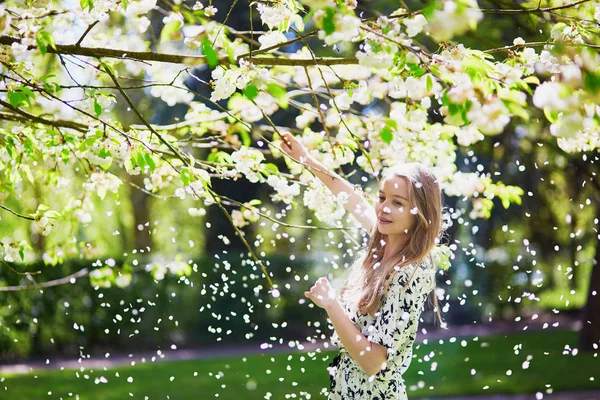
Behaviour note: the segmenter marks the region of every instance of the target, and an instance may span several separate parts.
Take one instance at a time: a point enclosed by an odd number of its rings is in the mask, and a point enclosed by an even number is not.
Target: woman
[[[411,363],[412,347],[418,326],[418,321],[427,297],[435,288],[435,271],[430,252],[439,242],[442,231],[442,203],[440,187],[434,175],[424,166],[418,163],[402,164],[388,169],[379,185],[379,197],[376,207],[372,207],[352,185],[309,156],[303,145],[287,132],[281,147],[284,152],[310,169],[335,195],[345,191],[349,196],[345,208],[356,218],[370,235],[369,245],[365,253],[351,269],[349,277],[338,297],[326,278],[320,278],[304,295],[326,311],[335,331],[331,341],[341,349],[329,368],[331,380],[329,399],[358,399],[373,400],[408,399],[402,375]],[[433,295],[438,318],[442,321],[436,299]]]

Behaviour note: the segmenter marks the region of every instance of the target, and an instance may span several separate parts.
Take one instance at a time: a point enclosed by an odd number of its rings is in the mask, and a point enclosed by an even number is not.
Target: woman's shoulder
[[[426,290],[430,290],[435,282],[435,271],[433,266],[429,260],[423,260],[418,262],[410,263],[400,267],[398,266],[394,267],[395,275],[392,280],[391,284],[403,286],[407,284],[410,280],[411,286],[418,286],[422,287]]]

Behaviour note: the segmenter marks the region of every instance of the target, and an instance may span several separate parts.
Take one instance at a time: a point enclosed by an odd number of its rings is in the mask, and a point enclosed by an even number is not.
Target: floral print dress
[[[407,400],[406,388],[402,376],[409,366],[412,358],[412,346],[417,333],[419,319],[426,300],[435,285],[435,271],[431,263],[424,262],[417,264],[409,264],[399,269],[382,298],[380,309],[374,316],[359,314],[353,306],[344,299],[342,300],[346,313],[369,341],[386,347],[388,356],[386,367],[370,378],[343,347],[335,331],[331,340],[334,345],[340,347],[340,351],[328,368],[331,381],[329,400],[360,400]],[[409,285],[403,290],[409,280],[416,266],[417,269]]]

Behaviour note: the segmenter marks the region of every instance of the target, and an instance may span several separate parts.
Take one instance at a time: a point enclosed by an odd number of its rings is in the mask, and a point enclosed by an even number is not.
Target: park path
[[[160,350],[149,352],[143,352],[128,354],[111,354],[107,356],[92,356],[84,358],[55,358],[43,360],[29,360],[18,363],[4,364],[0,359],[0,377],[6,374],[20,374],[33,372],[37,370],[68,369],[89,369],[112,368],[124,365],[133,365],[141,363],[152,363],[164,361],[187,360],[201,360],[262,354],[271,354],[314,351],[320,348],[330,347],[325,341],[303,343],[301,348],[291,348],[286,345],[275,344],[265,349],[259,344],[247,344],[215,346],[195,349]],[[446,330],[439,329],[426,332],[423,328],[419,331],[415,342],[420,344],[423,340],[434,341],[440,339],[495,335],[523,331],[533,331],[543,329],[544,324],[548,324],[547,329],[571,330],[578,331],[581,327],[581,320],[556,315],[551,317],[543,317],[536,320],[517,323],[498,322],[490,324],[476,324],[451,327]],[[411,397],[411,400],[539,400],[543,399],[560,400],[600,400],[600,391],[595,392],[566,392],[549,394],[545,393],[541,398],[535,394],[503,395],[447,397],[425,397],[417,398]]]
[[[107,357],[103,355],[75,358],[67,358],[55,357],[47,359],[28,360],[16,363],[6,363],[0,360],[0,374],[8,374],[29,373],[37,370],[60,369],[78,369],[82,367],[86,369],[103,368],[110,368],[141,363],[151,363],[163,361],[188,360],[200,360],[244,356],[256,354],[271,354],[286,353],[296,351],[301,352],[314,351],[319,348],[332,347],[325,341],[303,342],[301,348],[292,348],[284,344],[273,344],[264,350],[260,344],[254,343],[246,344],[213,346],[194,349],[161,350],[141,352],[128,354],[120,353],[111,354]],[[415,343],[420,343],[424,340],[432,341],[454,337],[458,338],[463,337],[486,336],[523,331],[533,331],[543,329],[544,324],[548,324],[547,330],[558,329],[562,330],[566,329],[577,331],[581,328],[581,321],[577,319],[559,315],[554,315],[550,317],[540,317],[534,320],[508,323],[503,321],[486,324],[476,324],[456,326],[451,326],[446,330],[439,329],[427,331],[419,330]]]

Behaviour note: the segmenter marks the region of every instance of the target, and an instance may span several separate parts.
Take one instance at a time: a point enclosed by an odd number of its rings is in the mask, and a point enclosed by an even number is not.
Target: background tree
[[[30,263],[40,258],[48,265],[61,265],[69,257],[89,260],[90,266],[41,282],[29,271],[2,291],[50,287],[89,275],[92,287],[127,286],[141,269],[159,281],[170,272],[184,280],[194,272],[192,258],[199,254],[199,244],[218,256],[215,266],[199,273],[215,272],[221,293],[229,293],[220,270],[240,272],[246,279],[241,286],[254,292],[257,304],[266,304],[265,292],[277,299],[285,289],[268,266],[267,255],[278,247],[293,249],[298,229],[311,230],[309,251],[315,254],[341,246],[342,260],[326,258],[326,263],[339,267],[349,263],[362,237],[343,212],[344,197],[332,198],[311,174],[279,151],[280,133],[288,131],[298,135],[316,158],[343,174],[359,168],[349,179],[366,186],[366,195],[382,169],[397,162],[420,161],[435,168],[448,201],[452,238],[435,249],[439,264],[447,268],[451,258],[458,263],[457,273],[478,277],[492,287],[491,295],[538,301],[524,294],[560,290],[565,272],[571,289],[582,293],[591,272],[581,348],[590,349],[599,339],[597,304],[597,154],[600,118],[599,6],[591,1],[508,4],[467,0],[434,1],[421,8],[415,2],[394,11],[389,2],[286,0],[271,2],[215,4],[146,0],[8,1],[0,5],[1,82],[0,185],[4,261]],[[456,283],[439,296],[447,300],[465,289]],[[229,251],[243,257],[233,268],[222,261]],[[497,310],[522,307],[516,303],[496,305]],[[490,225],[476,223],[491,217]]]

